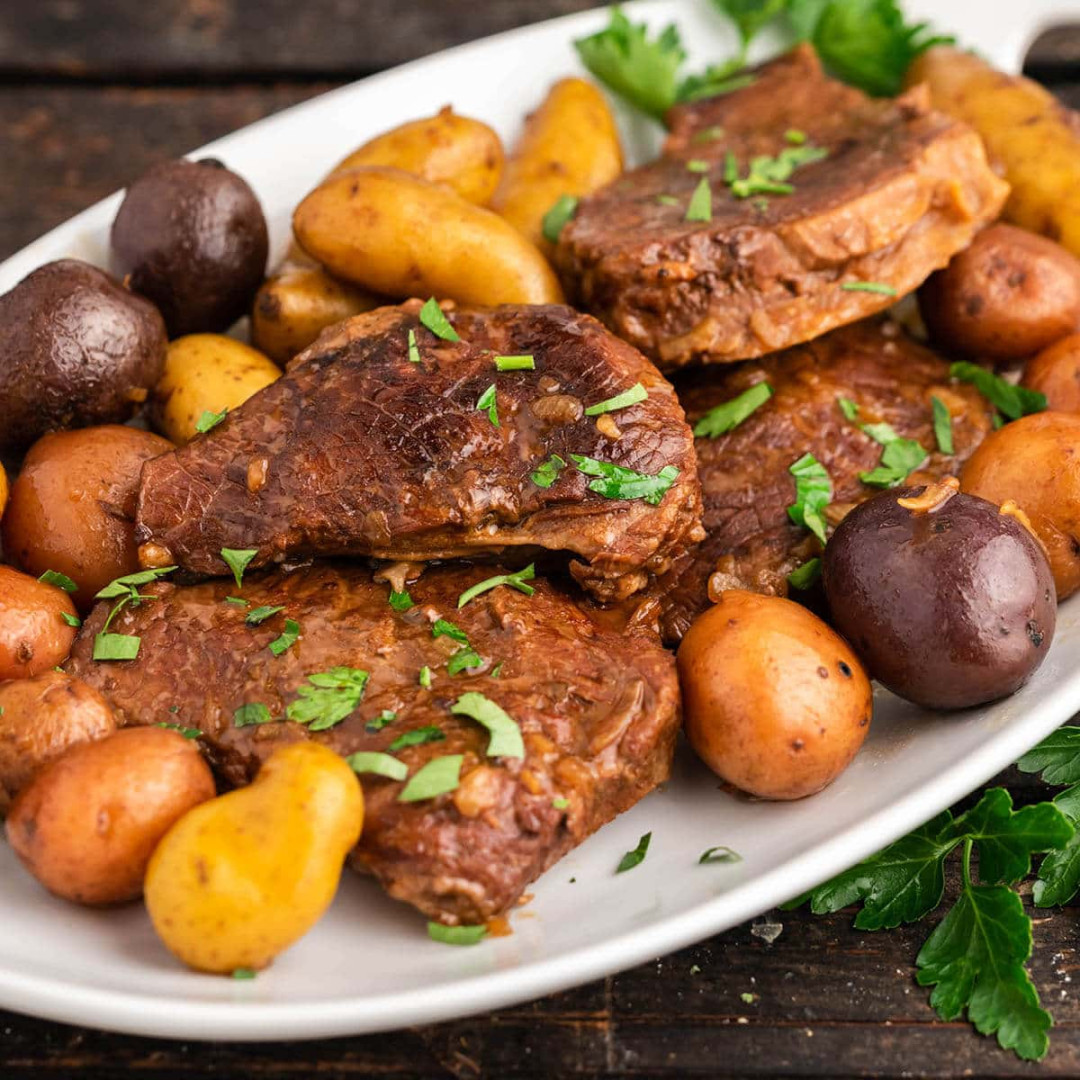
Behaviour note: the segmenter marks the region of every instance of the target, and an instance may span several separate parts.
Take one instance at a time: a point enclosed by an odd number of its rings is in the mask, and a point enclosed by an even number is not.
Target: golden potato
[[[1029,361],[1025,368],[1021,382],[1024,387],[1044,394],[1050,410],[1080,414],[1080,334],[1070,334],[1044,349]]]
[[[225,410],[234,410],[257,392],[280,377],[280,369],[262,353],[234,339],[219,334],[193,334],[178,338],[169,344],[164,372],[151,397],[150,410],[155,425],[177,445],[184,445],[198,434],[197,427],[205,413],[217,414]]]
[[[41,582],[8,566],[0,566],[0,680],[28,678],[61,664],[68,656],[75,636],[78,620],[73,602],[62,589]]]
[[[432,295],[471,304],[530,303],[562,303],[563,293],[551,266],[537,248],[498,215],[468,203],[452,191],[391,168],[365,168],[334,176],[308,195],[294,211],[293,228],[301,247],[335,275],[382,294],[401,298]]]
[[[543,218],[561,196],[586,196],[621,175],[623,160],[616,123],[604,96],[596,86],[580,78],[565,78],[555,83],[538,109],[527,118],[523,135],[508,160],[503,178],[490,206],[546,253],[552,246],[543,234]]]
[[[1033,80],[1000,72],[976,55],[956,48],[936,46],[913,61],[905,80],[908,86],[926,82],[935,107],[972,125],[980,133],[991,157],[1001,164],[1012,191],[1004,211],[1004,219],[1057,241],[1074,254],[1080,257],[1080,124],[1075,113]]]
[[[6,822],[7,837],[16,854],[34,877],[50,891],[63,898],[87,905],[119,903],[139,897],[150,856],[169,828],[191,808],[215,796],[214,780],[194,741],[164,727],[126,727],[102,739],[76,745],[47,765],[16,799]]]
[[[966,462],[960,476],[962,490],[1001,505],[1011,500],[1025,513],[1049,558],[1059,602],[1080,588],[1080,416],[1054,412],[1045,412],[1021,417],[989,435]]]
[[[919,307],[932,340],[941,347],[973,357],[995,360],[1027,358],[1080,326],[1080,262],[1060,245],[1027,230],[1000,223],[984,229],[967,249],[955,256],[945,269],[933,274],[918,292]]]
[[[314,742],[298,742],[275,751],[263,765],[253,783],[193,810],[175,825],[154,853],[146,878],[145,899],[153,925],[167,947],[187,965],[201,971],[228,973],[238,968],[261,969],[314,925],[333,901],[346,855],[359,839],[363,820],[363,799],[358,779],[342,757]]]
[[[5,511],[9,495],[9,484],[6,472],[2,464],[0,464],[0,521]]]
[[[81,680],[65,673],[50,670],[34,677],[0,683],[0,816],[5,815],[15,797],[45,765],[73,745],[105,737],[117,729],[110,707],[97,691]]]
[[[371,310],[386,301],[351,284],[337,280],[322,270],[316,269],[294,269],[277,274],[266,281],[256,295],[251,318],[253,344],[278,364],[284,365],[316,339],[323,329],[354,315]]]
[[[372,139],[347,156],[328,175],[333,176],[356,168],[378,166],[397,168],[429,181],[450,187],[466,201],[479,205],[487,204],[499,183],[504,161],[503,147],[497,134],[486,124],[454,113],[450,107],[445,107],[435,116],[405,123]]]
[[[821,790],[849,765],[867,734],[872,712],[872,687],[858,659],[843,639],[804,607],[783,598],[730,589],[692,624],[679,649],[677,659],[683,697],[685,733],[696,753],[718,776],[742,790],[769,799],[797,799]]]
[[[133,530],[138,486],[142,462],[171,450],[172,444],[153,433],[118,425],[105,425],[45,435],[31,448],[12,489],[10,507],[2,522],[3,547],[9,558],[36,577],[49,569],[66,575],[79,586],[73,600],[82,611],[89,609],[96,593],[113,579],[140,569]]]

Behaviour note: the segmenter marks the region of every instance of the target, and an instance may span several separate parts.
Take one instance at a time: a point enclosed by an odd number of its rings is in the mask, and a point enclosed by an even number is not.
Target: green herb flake
[[[441,729],[433,725],[430,725],[408,731],[397,737],[388,747],[390,752],[395,753],[405,748],[436,742],[445,741],[446,735]]]
[[[38,581],[58,588],[68,593],[74,593],[78,591],[78,586],[71,578],[64,574],[53,570],[46,570],[38,579]]]
[[[688,222],[710,222],[712,218],[712,190],[707,177],[703,177],[694,190],[687,208],[684,220]]]
[[[427,925],[429,938],[434,941],[444,944],[455,946],[470,946],[478,944],[486,937],[488,932],[486,925],[468,925],[448,926],[430,920]]]
[[[814,557],[809,560],[787,575],[787,582],[794,588],[800,590],[808,589],[819,580],[821,573],[821,558]]]
[[[61,611],[60,615],[63,621],[69,626],[75,628],[81,627],[82,621],[78,616],[65,611]]]
[[[383,710],[376,716],[365,723],[365,730],[369,733],[376,733],[396,721],[397,716],[396,712],[389,710]]]
[[[857,418],[859,410],[857,404],[849,398],[843,397],[837,398],[837,404],[845,418],[849,421],[854,422]]]
[[[140,636],[102,632],[95,635],[92,658],[96,661],[122,661],[133,660],[138,657],[141,641]]]
[[[623,873],[641,864],[645,859],[651,840],[651,831],[640,837],[636,848],[624,854],[616,869],[616,873]]]
[[[168,566],[161,568],[144,570],[125,575],[115,579],[96,593],[94,598],[101,599],[111,599],[119,597],[134,599],[147,599],[134,595],[138,586],[151,583],[177,570],[177,566]]]
[[[408,591],[401,591],[391,590],[388,601],[391,607],[395,612],[402,613],[407,612],[415,605]]]
[[[565,460],[557,454],[553,454],[534,471],[533,471],[530,478],[535,485],[543,489],[548,489],[553,485],[567,464]]]
[[[757,999],[757,995],[750,992],[743,992],[739,995],[741,1001],[745,1004],[753,1004]]]
[[[791,145],[804,145],[807,141],[806,133],[798,129],[788,129],[784,134],[785,141]]]
[[[233,725],[238,728],[265,724],[271,722],[272,718],[269,708],[263,703],[246,703],[235,710],[233,716]]]
[[[233,970],[230,976],[235,980],[248,981],[253,980],[257,977],[254,969],[241,967]]]
[[[727,151],[724,158],[723,175],[722,177],[725,184],[729,186],[738,180],[739,172],[738,160],[732,151]]]
[[[447,673],[453,676],[465,671],[480,668],[483,664],[483,660],[477,652],[469,645],[465,645],[452,655],[447,663]]]
[[[174,731],[181,735],[186,739],[193,740],[202,737],[202,733],[200,729],[196,728],[186,727],[175,723],[163,721],[159,721],[153,725],[163,728]]]
[[[196,432],[201,434],[209,432],[223,421],[227,415],[228,409],[227,408],[217,413],[207,410],[202,411],[196,423],[195,428]]]
[[[480,693],[471,691],[462,694],[451,707],[451,714],[468,716],[489,730],[491,736],[486,752],[487,756],[524,759],[525,755],[523,740],[519,725],[496,703]]]
[[[746,198],[757,195],[785,195],[793,193],[794,186],[787,182],[797,169],[822,160],[828,156],[828,149],[809,145],[784,147],[775,157],[760,155],[751,159],[746,177],[728,181],[731,192],[737,198]]]
[[[736,863],[742,861],[742,857],[730,847],[720,845],[706,849],[701,855],[698,860],[698,865],[713,863]]]
[[[241,549],[221,548],[220,553],[223,560],[232,572],[238,589],[242,587],[243,574],[248,566],[258,554],[258,549]]]
[[[430,667],[425,666],[420,669],[418,679],[419,685],[423,688],[430,689],[432,684],[432,672]]]
[[[602,401],[586,408],[583,415],[590,417],[617,411],[646,400],[649,394],[639,381],[627,390],[611,398]]]
[[[724,128],[719,126],[711,126],[696,133],[692,138],[691,142],[699,145],[705,143],[719,140],[724,138],[725,134]]]
[[[445,636],[458,643],[468,645],[468,638],[464,631],[454,623],[442,618],[438,618],[432,626],[432,637],[436,639],[440,637]]]
[[[790,466],[789,473],[795,478],[796,496],[795,503],[786,508],[790,519],[794,524],[808,528],[825,545],[827,538],[827,528],[822,512],[831,500],[832,490],[830,478],[824,466],[808,452]]]
[[[299,686],[297,699],[290,703],[287,709],[287,716],[292,721],[309,726],[309,730],[317,732],[331,728],[349,716],[360,705],[369,677],[368,671],[342,666],[308,676],[307,684]]]
[[[559,797],[552,800],[551,806],[558,810],[564,810],[568,808],[570,802],[564,797]]]
[[[526,370],[530,371],[535,370],[535,356],[523,355],[496,355],[494,361],[497,371],[502,372],[522,371]]]
[[[709,172],[710,166],[707,161],[699,159],[691,159],[686,162],[686,167],[688,171],[693,173],[704,174]]]
[[[250,626],[257,626],[279,612],[285,610],[285,606],[270,606],[264,605],[255,608],[248,612],[245,618],[246,624]]]
[[[571,458],[578,470],[587,475],[595,478],[588,485],[590,490],[608,499],[641,499],[650,505],[659,505],[664,495],[681,473],[673,466],[665,466],[654,476],[639,473],[621,466],[572,453]]]
[[[656,197],[656,202],[661,205],[671,207],[675,207],[680,205],[679,199],[669,194],[661,194]]]
[[[464,759],[464,755],[449,755],[435,758],[427,762],[411,777],[398,797],[398,801],[405,802],[423,801],[453,791],[459,786],[461,769]]]
[[[436,336],[443,340],[457,343],[461,340],[434,297],[430,297],[424,304],[419,314],[419,322]]]
[[[421,359],[416,337],[415,330],[410,328],[407,335],[407,348],[408,360],[410,363],[419,364]]]
[[[938,448],[941,453],[950,455],[954,453],[954,446],[952,420],[948,407],[936,396],[931,396],[931,402],[935,437]]]
[[[283,631],[279,637],[269,643],[268,647],[275,657],[279,656],[292,646],[300,638],[300,624],[291,618],[286,618]]]
[[[499,678],[503,669],[504,661],[501,661],[496,664],[490,673],[490,678]]]
[[[917,441],[899,437],[889,424],[868,424],[861,427],[864,432],[884,446],[880,463],[874,470],[859,473],[860,479],[864,484],[885,488],[894,487],[904,482],[910,474],[927,460],[928,453]]]
[[[250,601],[242,598],[231,596],[226,596],[223,602],[236,606],[241,606],[246,607],[250,606]]]
[[[773,394],[772,388],[766,382],[759,382],[734,398],[711,409],[700,418],[694,426],[693,433],[696,437],[716,438],[735,429],[767,401]]]
[[[477,400],[476,409],[480,411],[487,411],[488,418],[494,427],[499,428],[500,423],[497,411],[496,384],[492,383]]]
[[[527,596],[533,596],[535,588],[525,583],[535,578],[535,571],[534,564],[530,564],[523,569],[512,573],[494,576],[478,583],[461,594],[456,607],[460,609],[481,594],[501,586],[508,586],[513,588]]]
[[[1047,409],[1047,400],[1044,394],[1008,382],[987,369],[968,361],[960,361],[950,365],[950,377],[973,384],[980,393],[1006,417],[1011,420]]]
[[[562,231],[565,226],[574,216],[577,210],[579,200],[575,197],[568,195],[562,195],[549,209],[544,215],[542,222],[542,235],[552,244],[558,243]]]
[[[408,768],[406,764],[389,754],[371,751],[362,751],[351,754],[345,758],[346,763],[358,774],[373,774],[397,781],[403,781],[408,776]]]
[[[892,286],[885,283],[870,281],[855,281],[843,283],[840,287],[842,291],[872,293],[892,297],[897,296],[897,290]]]

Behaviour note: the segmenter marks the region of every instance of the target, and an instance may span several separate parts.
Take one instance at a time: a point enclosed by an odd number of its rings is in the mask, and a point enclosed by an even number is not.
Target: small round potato
[[[968,460],[960,474],[961,491],[981,497],[999,506],[1011,500],[1026,514],[1049,559],[1059,602],[1080,588],[1080,416],[1046,411],[1020,418],[991,433]]]
[[[849,646],[821,620],[799,605],[785,599],[737,590],[723,591],[717,603],[694,622],[682,642],[677,659],[683,697],[685,733],[700,758],[720,777],[745,792],[767,799],[797,799],[820,791],[846,768],[866,737],[872,713],[872,688],[862,666]]]
[[[184,445],[198,434],[197,427],[204,413],[218,414],[224,410],[233,411],[257,392],[280,377],[280,369],[262,353],[232,338],[215,334],[194,334],[179,338],[169,344],[164,372],[153,393],[150,409],[154,424],[175,444]]]
[[[933,275],[918,291],[919,307],[933,342],[943,347],[969,356],[993,360],[1015,360],[1028,357],[1080,327],[1080,261],[1054,241],[1011,225],[998,223],[980,232],[969,248],[957,255],[945,269]]]
[[[141,895],[146,868],[157,844],[173,824],[191,808],[215,796],[214,780],[194,741],[162,727],[125,728],[105,738],[75,746],[46,766],[14,802],[6,823],[7,836],[15,853],[34,877],[57,896],[83,904],[100,905],[129,901]]]
[[[1056,411],[1080,414],[1080,334],[1070,334],[1044,349],[1031,359],[1026,366],[1021,382],[1026,388],[1043,393],[1047,397],[1047,408]]]
[[[74,605],[68,594],[61,589],[41,582],[8,566],[0,566],[0,680],[29,678],[59,665],[68,657],[74,639],[78,622]]]
[[[0,466],[0,521],[5,511],[10,493],[9,484],[6,471],[1,463]]]
[[[115,578],[139,570],[134,522],[139,475],[143,462],[173,448],[167,440],[149,432],[115,424],[45,435],[30,449],[12,490],[10,507],[0,526],[7,556],[35,577],[50,569],[69,576],[79,587],[73,598],[80,610],[87,611],[96,593]]]
[[[115,720],[109,707],[99,693],[83,681],[65,673],[51,670],[29,679],[21,679],[0,683],[0,816],[6,815],[11,803],[18,794],[46,764],[74,745],[105,737],[116,730]]]

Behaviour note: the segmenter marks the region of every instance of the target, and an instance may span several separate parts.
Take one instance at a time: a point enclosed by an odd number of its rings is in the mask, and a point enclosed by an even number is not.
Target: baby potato
[[[345,856],[359,839],[363,820],[363,799],[358,779],[342,757],[314,742],[298,742],[277,750],[265,761],[253,783],[200,806],[179,820],[155,851],[145,880],[145,899],[153,925],[166,946],[188,966],[203,971],[227,974],[239,968],[260,969],[309,930],[329,907],[337,888]]]
[[[169,343],[164,371],[151,397],[150,410],[153,423],[175,444],[184,445],[197,435],[197,426],[204,413],[216,413],[237,408],[257,392],[280,377],[280,369],[262,353],[234,339],[219,334],[190,334]]]
[[[505,174],[490,206],[545,252],[553,247],[543,234],[543,218],[561,196],[585,196],[620,176],[624,164],[615,120],[604,96],[596,86],[581,78],[565,78],[555,83],[538,109],[527,118],[523,135],[508,160]]]
[[[50,670],[28,679],[19,679],[0,683],[0,816],[5,815],[15,797],[46,764],[74,745],[106,737],[117,729],[110,707],[97,691],[81,680],[65,673]]]
[[[562,289],[549,263],[535,246],[498,215],[468,203],[454,192],[390,167],[357,169],[331,178],[308,195],[294,211],[293,230],[302,248],[337,276],[382,294],[401,298],[431,295],[477,305],[558,303],[563,301]]]
[[[41,582],[8,566],[0,566],[0,680],[29,678],[58,665],[68,657],[75,635],[78,621],[72,600],[62,589]]]
[[[251,319],[253,344],[274,361],[283,366],[316,339],[323,329],[352,316],[375,308],[386,301],[348,283],[338,281],[320,268],[289,270],[273,276],[262,285],[254,301]]]
[[[768,799],[795,800],[822,790],[849,765],[867,734],[872,712],[872,692],[869,680],[850,646],[823,622],[797,603],[778,597],[730,589],[692,624],[678,651],[677,661],[683,697],[685,733],[698,756],[720,777],[743,791]]]
[[[9,484],[7,474],[2,464],[0,464],[0,519],[2,519],[9,497]]]
[[[1070,334],[1044,349],[1029,361],[1024,371],[1021,383],[1024,387],[1045,394],[1049,410],[1080,414],[1080,334]]]
[[[49,569],[65,574],[79,586],[73,597],[80,610],[87,611],[98,591],[115,578],[139,570],[134,524],[138,484],[142,463],[173,448],[170,442],[152,433],[116,424],[45,435],[31,448],[12,489],[10,508],[0,524],[6,553],[18,566],[37,577]]]
[[[455,114],[448,105],[434,116],[403,124],[372,139],[347,156],[330,172],[330,177],[360,167],[381,166],[397,168],[431,182],[446,185],[467,201],[479,205],[486,205],[496,190],[503,169],[504,153],[500,138],[487,124]]]
[[[966,462],[960,476],[962,491],[979,496],[999,506],[1011,500],[1026,514],[1049,559],[1059,602],[1080,588],[1080,416],[1052,411],[1021,417],[989,435]]]
[[[216,795],[213,777],[195,742],[169,729],[153,726],[125,728],[104,738],[74,746],[45,767],[15,800],[6,823],[7,839],[26,868],[49,891],[62,898],[88,905],[114,904],[137,898],[141,894],[148,861],[163,835],[186,811]]]
[[[997,360],[1019,359],[1030,356],[1080,327],[1080,261],[1057,243],[1019,227],[998,223],[980,232],[969,248],[955,256],[946,268],[932,275],[918,292],[920,310],[932,339],[937,345],[969,356]]]

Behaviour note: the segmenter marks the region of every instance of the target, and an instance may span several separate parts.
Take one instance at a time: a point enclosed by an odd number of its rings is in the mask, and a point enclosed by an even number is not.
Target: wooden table
[[[939,1023],[912,977],[914,958],[927,926],[874,934],[853,931],[850,912],[828,917],[773,912],[768,920],[784,924],[781,935],[769,944],[750,924],[601,982],[496,1014],[385,1035],[286,1045],[195,1044],[116,1036],[0,1012],[0,1080],[223,1077],[248,1078],[431,1077],[496,1078],[745,1076],[1080,1076],[1080,1000],[1072,981],[1077,966],[1075,911],[1036,912],[1033,977],[1057,1021],[1050,1054],[1041,1067],[1025,1066],[962,1023]],[[181,153],[348,79],[501,29],[597,5],[588,0],[4,0],[0,14],[0,259],[130,179],[151,163]],[[1031,68],[1080,106],[1080,34],[1057,33],[1032,52]],[[1048,797],[1046,788],[1010,771],[1001,778],[1019,803]]]

